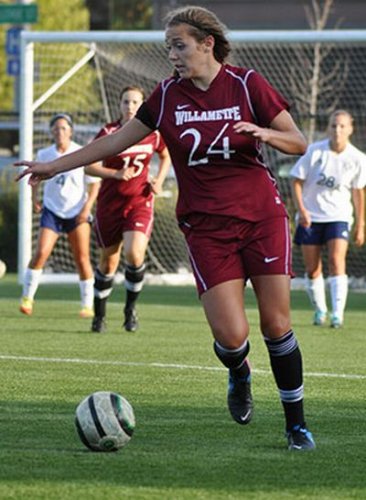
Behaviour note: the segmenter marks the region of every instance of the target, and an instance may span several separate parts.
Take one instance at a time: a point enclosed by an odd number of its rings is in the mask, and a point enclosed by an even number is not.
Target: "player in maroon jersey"
[[[122,247],[124,248],[126,301],[124,309],[124,328],[128,331],[136,331],[138,327],[138,320],[135,305],[143,286],[145,267],[144,259],[153,224],[154,195],[160,192],[171,163],[168,151],[158,131],[154,131],[138,143],[116,155],[108,157],[100,164],[92,164],[85,169],[88,174],[103,178],[97,200],[96,214],[94,226],[100,251],[99,263],[95,273],[94,290],[94,317],[92,323],[92,331],[101,332],[105,330],[106,303],[112,291],[114,277],[119,264]],[[96,139],[115,133],[126,123],[133,118],[145,98],[143,90],[136,86],[127,86],[120,92],[120,119],[104,126],[97,135]],[[150,160],[155,152],[159,155],[159,170],[156,178],[150,180],[149,175]]]
[[[132,120],[120,131],[60,160],[42,165],[32,162],[21,162],[29,168],[19,178],[31,173],[30,183],[36,183],[58,172],[106,157],[128,147],[156,129],[160,130],[171,154],[179,186],[177,209],[178,221],[185,235],[198,290],[214,339],[214,350],[219,359],[229,370],[228,404],[231,415],[239,424],[248,424],[252,416],[251,375],[248,361],[249,345],[248,339],[249,327],[244,307],[244,292],[246,280],[251,280],[258,303],[261,330],[268,350],[272,369],[285,414],[288,448],[292,450],[307,450],[316,447],[311,434],[307,429],[304,416],[302,358],[295,335],[291,327],[290,306],[291,248],[287,213],[277,190],[275,180],[261,154],[261,143],[266,144],[288,154],[303,154],[307,143],[289,113],[287,102],[255,70],[235,67],[225,64],[230,48],[223,26],[214,14],[206,9],[192,6],[174,10],[166,18],[166,44],[175,75],[160,83]]]

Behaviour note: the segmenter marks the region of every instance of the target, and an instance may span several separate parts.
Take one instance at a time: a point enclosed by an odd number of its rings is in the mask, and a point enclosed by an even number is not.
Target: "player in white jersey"
[[[66,233],[72,250],[79,276],[81,303],[80,317],[88,318],[93,316],[93,271],[90,261],[90,234],[91,210],[98,193],[100,184],[99,179],[87,176],[82,167],[69,172],[61,173],[45,183],[43,197],[43,205],[38,198],[37,187],[32,187],[32,194],[33,208],[36,213],[42,212],[37,247],[25,272],[20,307],[21,312],[27,315],[33,314],[33,302],[40,280],[42,270],[56,243],[61,233]],[[37,161],[52,161],[63,155],[79,150],[80,146],[72,140],[73,125],[71,117],[66,114],[57,114],[50,120],[50,129],[54,140],[54,144],[37,152]]]
[[[349,112],[337,109],[330,117],[328,127],[328,138],[311,145],[304,156],[299,159],[289,173],[293,178],[293,196],[297,211],[297,226],[294,241],[301,246],[305,267],[306,290],[315,310],[313,323],[320,326],[326,322],[327,312],[325,285],[323,276],[321,252],[323,245],[327,247],[328,259],[328,270],[332,309],[330,324],[334,329],[342,326],[348,290],[348,278],[346,272],[346,257],[351,229],[353,224],[353,235],[356,246],[361,246],[364,242],[364,190],[366,174],[366,155],[350,143],[349,139],[353,131],[353,119]]]

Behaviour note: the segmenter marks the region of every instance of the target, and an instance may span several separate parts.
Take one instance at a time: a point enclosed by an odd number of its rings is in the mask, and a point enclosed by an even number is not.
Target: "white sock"
[[[325,286],[325,282],[322,274],[316,278],[312,279],[305,275],[305,282],[306,290],[312,304],[315,309],[325,313],[327,312],[326,297]]]
[[[29,299],[33,300],[39,285],[40,280],[43,269],[32,269],[28,267],[24,274],[23,283],[23,287],[22,296],[28,297]]]
[[[80,280],[79,283],[81,299],[81,307],[83,308],[85,307],[91,309],[93,308],[94,292],[94,277],[91,278],[86,280]]]
[[[347,297],[348,293],[348,275],[338,275],[336,276],[332,276],[328,278],[329,283],[330,287],[331,300],[332,304],[332,311],[333,315],[337,316],[343,322],[344,311],[346,304]]]

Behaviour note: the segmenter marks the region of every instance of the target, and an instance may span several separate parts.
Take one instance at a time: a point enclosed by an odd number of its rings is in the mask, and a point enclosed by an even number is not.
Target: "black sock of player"
[[[135,292],[128,290],[126,290],[126,301],[125,308],[128,309],[133,309],[137,300],[138,296],[139,296],[140,292]]]
[[[144,275],[146,267],[144,263],[138,267],[128,264],[126,264],[125,273],[126,302],[125,307],[127,309],[131,309],[133,308],[142,289],[143,285]]]
[[[215,353],[219,359],[224,365],[230,369],[232,374],[237,377],[241,379],[250,380],[250,369],[249,364],[246,358],[249,352],[250,346],[249,341],[245,341],[243,345],[236,349],[229,349],[224,347],[216,341],[214,343],[214,349]]]
[[[291,330],[278,339],[273,340],[265,337],[265,342],[269,353],[272,370],[274,375],[279,392],[280,397],[284,410],[286,421],[286,429],[289,430],[298,425],[305,427],[303,405],[303,383],[302,360],[301,354],[294,332]]]
[[[106,316],[106,305],[108,298],[112,292],[114,275],[105,275],[97,268],[95,272],[94,291],[94,312],[95,316],[102,317]]]

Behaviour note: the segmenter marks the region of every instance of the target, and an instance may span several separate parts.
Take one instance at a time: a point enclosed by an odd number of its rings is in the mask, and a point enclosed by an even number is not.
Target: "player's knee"
[[[228,348],[232,349],[236,349],[242,345],[247,339],[249,335],[249,325],[243,324],[244,325],[236,326],[224,325],[218,326],[210,325],[213,336],[217,341]]]
[[[144,263],[145,256],[145,252],[143,251],[138,251],[135,250],[131,251],[126,251],[125,254],[125,259],[128,263],[129,265],[134,267],[136,268],[141,267]]]
[[[283,333],[289,331],[291,327],[291,324],[289,316],[284,314],[278,314],[268,318],[261,318],[261,330],[263,335],[269,338],[277,338],[283,335]]]

